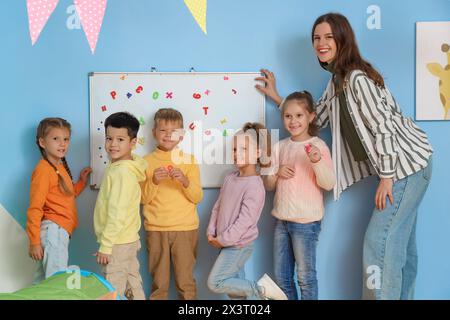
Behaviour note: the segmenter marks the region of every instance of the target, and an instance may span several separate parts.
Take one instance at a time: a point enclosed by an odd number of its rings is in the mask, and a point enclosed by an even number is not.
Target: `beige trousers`
[[[197,299],[197,293],[196,282],[193,275],[193,270],[196,262],[198,242],[198,229],[190,231],[147,231],[147,243],[149,254],[149,270],[153,280],[150,298],[152,300],[167,300],[170,282],[170,266],[172,261],[174,272],[174,277],[179,300],[193,300]]]
[[[141,247],[140,240],[139,240],[132,243],[115,245],[113,247],[111,259],[107,265],[103,266],[102,271],[106,280],[110,282],[112,286],[116,288],[118,294],[125,296],[130,300],[145,300],[145,296],[142,285],[142,279],[139,271],[140,265],[137,256],[137,254]]]

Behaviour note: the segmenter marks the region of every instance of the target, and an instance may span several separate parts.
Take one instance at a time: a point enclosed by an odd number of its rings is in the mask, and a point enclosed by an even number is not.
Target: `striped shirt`
[[[334,199],[337,200],[342,192],[351,185],[370,175],[376,174],[382,178],[393,178],[394,182],[413,174],[426,167],[433,150],[424,131],[419,128],[411,119],[404,116],[394,98],[388,89],[379,87],[361,70],[353,70],[345,81],[344,92],[351,117],[359,137],[368,155],[369,159],[365,161],[355,161],[347,143],[341,136],[339,116],[339,99],[335,94],[332,79],[328,82],[327,88],[317,103],[316,110],[319,125],[322,129],[330,123],[332,134],[332,153],[333,163],[336,174],[337,183],[334,189]]]

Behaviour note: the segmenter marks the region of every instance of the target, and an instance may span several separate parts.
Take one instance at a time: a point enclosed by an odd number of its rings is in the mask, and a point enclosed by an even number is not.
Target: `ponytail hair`
[[[65,120],[61,118],[44,118],[39,124],[37,129],[36,138],[36,143],[43,159],[47,161],[51,165],[55,171],[58,177],[58,182],[60,190],[67,196],[71,196],[74,194],[71,190],[67,185],[62,176],[55,165],[48,159],[45,149],[41,147],[39,143],[39,139],[44,138],[49,133],[50,129],[55,128],[64,128],[71,132],[71,127],[70,123]],[[65,157],[61,159],[63,165],[70,177],[71,181],[73,180],[72,174]]]
[[[240,132],[242,133],[249,134],[253,137],[257,145],[257,149],[261,149],[261,155],[258,159],[257,162],[261,168],[265,168],[270,167],[271,163],[270,161],[271,157],[271,139],[267,129],[263,124],[256,122],[250,123],[252,122],[246,122]]]
[[[299,104],[303,105],[308,113],[312,113],[315,112],[315,106],[314,101],[312,95],[307,91],[306,90],[299,92],[294,92],[288,95],[283,101],[280,107],[282,119],[284,116],[287,102],[291,101],[295,101]],[[309,124],[308,129],[308,134],[311,136],[318,136],[320,128],[317,123],[317,115]]]

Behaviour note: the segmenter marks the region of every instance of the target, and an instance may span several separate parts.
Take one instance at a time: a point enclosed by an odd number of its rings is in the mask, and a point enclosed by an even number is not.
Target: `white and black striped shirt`
[[[333,163],[336,174],[337,183],[334,189],[334,197],[336,201],[342,192],[351,185],[374,173],[383,178],[392,178],[396,181],[415,173],[424,168],[428,165],[428,160],[433,151],[426,134],[409,118],[404,116],[395,100],[387,88],[378,87],[362,70],[353,70],[345,81],[344,92],[351,117],[359,137],[368,155],[368,161],[355,161],[348,145],[341,135],[339,115],[339,99],[334,93],[334,86],[331,78],[324,93],[317,103],[316,110],[319,126],[323,128],[330,123],[332,132],[332,151]]]

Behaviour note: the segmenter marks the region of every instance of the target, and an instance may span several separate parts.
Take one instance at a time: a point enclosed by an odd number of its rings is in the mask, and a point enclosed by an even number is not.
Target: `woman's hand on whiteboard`
[[[255,85],[256,89],[267,96],[274,101],[277,105],[277,106],[281,104],[282,100],[282,99],[279,95],[276,88],[276,84],[275,75],[270,71],[266,69],[262,69],[261,71],[264,75],[263,77],[259,77],[255,78],[256,81],[260,81],[264,82],[264,86],[260,85],[259,84]]]
[[[155,185],[157,185],[163,180],[168,178],[169,176],[167,171],[166,168],[162,167],[158,167],[160,168],[155,169],[153,173],[153,177],[152,180]]]
[[[179,168],[173,168],[170,172],[170,176],[174,179],[180,181],[178,182],[182,183],[183,187],[186,188],[189,186],[189,180]]]
[[[277,176],[284,179],[290,179],[294,177],[295,173],[295,169],[291,167],[286,165],[281,165],[283,166],[280,166],[278,171]]]
[[[80,180],[85,184],[86,184],[89,176],[92,171],[93,170],[89,167],[86,167],[82,169],[79,176],[79,180]]]

